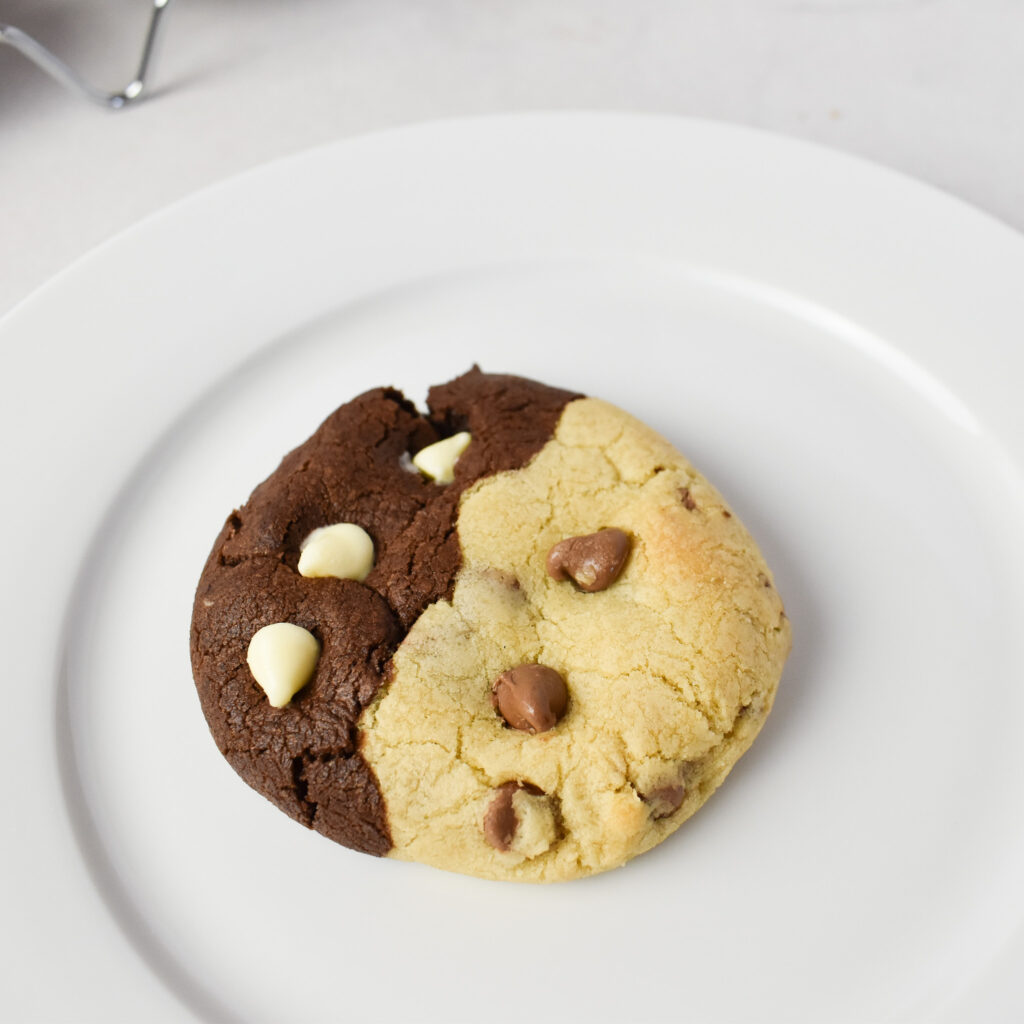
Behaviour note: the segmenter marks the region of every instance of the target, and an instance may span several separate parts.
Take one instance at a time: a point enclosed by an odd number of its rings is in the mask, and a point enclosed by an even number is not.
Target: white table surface
[[[727,120],[816,141],[866,157],[938,186],[1024,231],[1024,2],[1018,0],[333,0],[270,3],[264,0],[172,0],[148,99],[120,113],[106,112],[67,93],[9,48],[0,49],[0,316],[77,257],[135,221],[196,189],[280,156],[356,133],[447,116],[531,109],[608,109],[656,111]],[[149,9],[146,0],[0,0],[0,20],[34,34],[99,86],[121,88],[133,73]],[[1006,983],[1024,941],[994,967],[991,995],[980,989],[976,1020],[1021,1019],[1024,991]]]

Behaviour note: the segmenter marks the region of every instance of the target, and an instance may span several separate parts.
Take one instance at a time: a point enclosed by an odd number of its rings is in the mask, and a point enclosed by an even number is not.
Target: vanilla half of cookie
[[[666,838],[707,799],[755,737],[770,708],[790,643],[790,628],[767,568],[750,535],[718,494],[676,450],[638,420],[601,400],[583,399],[568,403],[551,438],[527,466],[479,482],[462,497],[457,520],[462,562],[451,598],[426,608],[395,653],[392,678],[362,718],[363,750],[386,800],[395,856],[486,877],[542,881],[568,879],[618,866]],[[556,726],[540,734],[513,728],[492,707],[491,682],[521,662],[550,666],[562,676],[569,692],[569,707]],[[591,594],[547,571],[547,554],[563,541],[611,527],[628,535],[632,545],[625,568],[607,588]],[[524,781],[551,812],[551,840],[509,855],[487,840],[487,814],[509,779]],[[530,824],[527,789],[518,789],[524,833]]]

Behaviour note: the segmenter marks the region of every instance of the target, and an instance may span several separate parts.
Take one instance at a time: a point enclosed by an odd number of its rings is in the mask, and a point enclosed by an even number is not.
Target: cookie
[[[767,567],[748,533],[715,491],[673,447],[633,417],[605,402],[516,377],[485,374],[477,369],[430,391],[426,416],[393,389],[372,390],[340,408],[228,517],[203,570],[196,593],[191,636],[192,666],[200,700],[216,744],[241,777],[289,815],[346,846],[487,878],[538,881],[570,879],[616,867],[660,842],[702,805],[754,739],[769,711],[790,643],[789,625]]]

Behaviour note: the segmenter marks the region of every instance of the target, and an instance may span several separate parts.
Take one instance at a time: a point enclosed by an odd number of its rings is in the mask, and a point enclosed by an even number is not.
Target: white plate
[[[1012,972],[1024,911],[1024,775],[1021,748],[1024,587],[1022,370],[1024,239],[957,202],[888,172],[814,147],[719,125],[637,116],[547,115],[436,124],[344,142],[261,168],[171,207],[80,261],[2,321],[0,337],[7,360],[7,534],[4,912],[5,1009],[13,1018],[319,1020],[780,1020],[978,1019],[1024,1010],[1024,991]],[[187,656],[191,591],[222,516],[338,403],[377,383],[395,382],[414,395],[477,362],[599,394],[642,416],[679,445],[723,490],[762,544],[793,622],[796,645],[765,733],[706,808],[662,847],[614,874],[549,888],[494,884],[356,855],[296,826],[243,785],[214,750],[193,692]]]

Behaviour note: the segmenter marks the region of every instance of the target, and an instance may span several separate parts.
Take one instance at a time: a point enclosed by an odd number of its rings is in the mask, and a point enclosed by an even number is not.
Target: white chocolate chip
[[[516,829],[509,852],[523,858],[529,859],[547,851],[555,841],[556,831],[554,816],[550,798],[542,794],[532,794],[524,789],[519,789],[513,795],[512,802],[517,821]]]
[[[471,433],[463,431],[421,449],[413,458],[413,463],[420,471],[440,484],[451,484],[454,479],[454,466],[471,442]]]
[[[254,678],[266,694],[271,706],[279,708],[286,706],[295,694],[309,682],[313,675],[320,653],[320,644],[310,632],[292,623],[280,622],[261,627],[251,638],[247,653],[247,663]]]
[[[374,563],[374,545],[368,534],[360,527],[351,523],[340,523],[319,528],[311,532],[302,543],[298,569],[299,573],[305,577],[331,577],[356,580],[362,582],[370,572]]]

